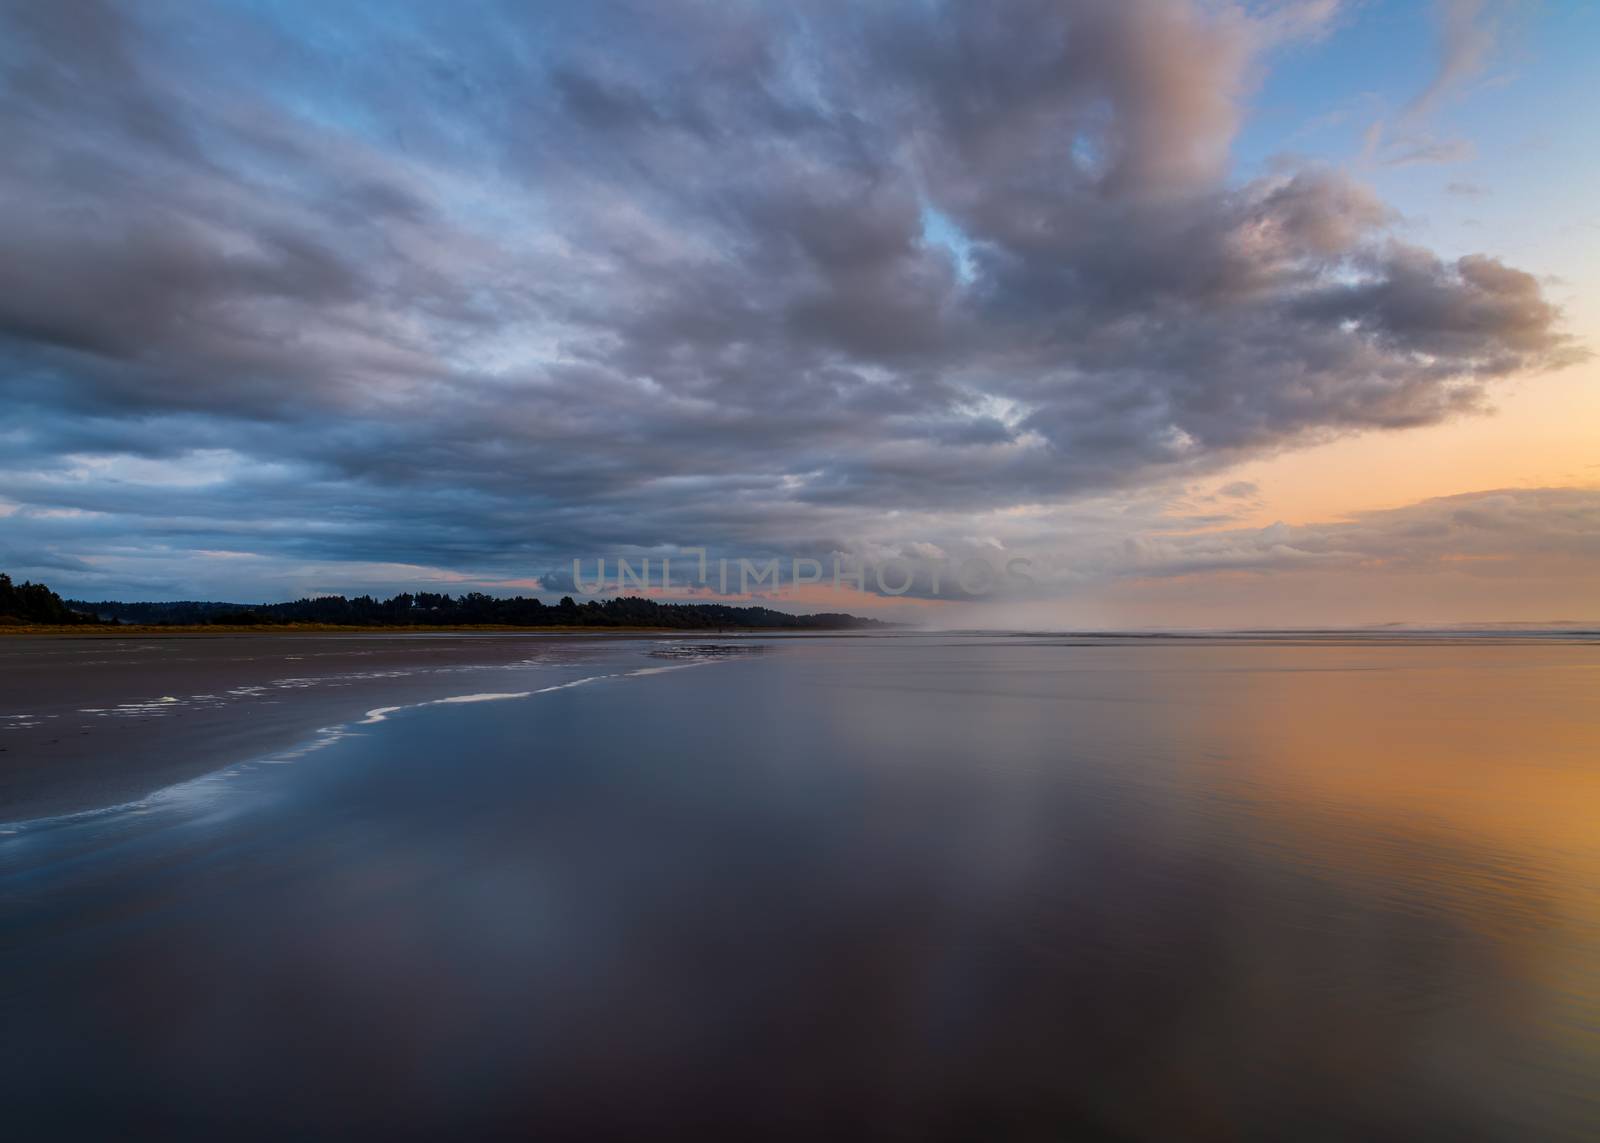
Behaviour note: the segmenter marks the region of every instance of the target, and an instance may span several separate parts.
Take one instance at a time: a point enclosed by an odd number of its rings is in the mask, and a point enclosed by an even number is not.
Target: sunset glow
[[[496,9],[459,23],[434,6],[95,5],[92,36],[58,5],[16,5],[0,53],[6,91],[0,313],[7,421],[0,431],[0,565],[83,599],[289,598],[454,583],[463,591],[567,593],[570,560],[608,555],[859,558],[1000,552],[1042,569],[1036,587],[982,603],[1030,627],[1586,620],[1600,616],[1600,279],[1600,164],[1582,108],[1595,103],[1600,14],[1591,4],[1196,3],[1026,4],[1002,18],[961,6],[641,8],[624,21],[583,5]]]

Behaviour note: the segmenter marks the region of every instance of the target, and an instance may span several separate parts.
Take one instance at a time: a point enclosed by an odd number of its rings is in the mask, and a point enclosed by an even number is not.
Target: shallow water
[[[0,840],[1,1134],[440,1137],[742,1134],[748,1137],[1527,1140],[1595,1137],[1600,1115],[1600,647],[1549,640],[1135,641],[926,635],[739,642],[765,653],[704,656],[650,640],[614,645],[584,664],[536,666],[458,701],[385,711],[287,754],[176,787],[135,807],[15,828]]]

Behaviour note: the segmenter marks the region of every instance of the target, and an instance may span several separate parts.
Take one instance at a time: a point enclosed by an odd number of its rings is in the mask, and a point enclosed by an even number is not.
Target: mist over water
[[[1584,1139],[1600,1126],[1600,648],[1555,640],[1231,642],[913,635],[740,642],[766,652],[704,657],[640,639],[459,701],[387,710],[321,750],[178,787],[138,808],[27,826],[0,840],[1,1134],[344,1137],[645,1136],[1160,1139]]]

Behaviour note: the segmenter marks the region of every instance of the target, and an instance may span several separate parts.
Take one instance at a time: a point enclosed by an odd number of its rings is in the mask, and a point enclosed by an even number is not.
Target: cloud
[[[1487,68],[1498,46],[1499,32],[1497,6],[1488,0],[1436,0],[1434,10],[1440,38],[1440,51],[1437,69],[1431,81],[1403,110],[1403,119],[1419,119],[1426,117],[1447,98],[1481,75]]]
[[[1481,408],[1495,379],[1560,365],[1575,353],[1534,279],[1483,254],[1449,262],[1392,237],[1393,212],[1367,187],[1337,170],[1301,165],[1239,183],[1228,160],[1252,87],[1281,44],[1321,32],[1332,10],[1325,2],[1254,9],[1136,0],[1122,4],[761,6],[714,12],[695,5],[487,5],[469,22],[430,5],[334,8],[311,22],[280,9],[14,5],[3,16],[0,188],[0,397],[10,411],[0,494],[18,505],[7,534],[67,557],[235,549],[292,561],[467,569],[492,578],[537,575],[578,553],[702,544],[812,553],[894,542],[957,543],[992,514],[1142,490],[1341,433],[1414,427]]]
[[[1369,127],[1364,140],[1363,159],[1388,167],[1452,164],[1472,160],[1477,150],[1468,138],[1438,138],[1428,125],[1439,110],[1485,72],[1499,48],[1503,29],[1501,5],[1491,0],[1434,0],[1433,14],[1438,36],[1438,59],[1433,75],[1425,87],[1405,105],[1393,119],[1379,118]]]
[[[1294,526],[1278,523],[1268,527],[1161,536],[1144,536],[1127,541],[1120,574],[1139,576],[1188,576],[1224,570],[1245,570],[1265,574],[1382,568],[1392,573],[1415,573],[1449,568],[1465,574],[1527,576],[1536,569],[1563,569],[1574,575],[1591,577],[1600,571],[1600,490],[1576,488],[1497,489],[1436,498],[1399,508],[1359,513],[1349,521]]]
[[[1440,139],[1427,136],[1385,138],[1379,151],[1379,160],[1383,166],[1396,167],[1419,165],[1445,165],[1468,161],[1475,157],[1476,149],[1470,141],[1465,139]]]
[[[1166,519],[1140,512],[1119,529],[1111,516],[1080,518],[1073,543],[1065,545],[1042,528],[1031,536],[1008,535],[1008,555],[1028,559],[1033,589],[1001,593],[979,613],[948,603],[938,620],[957,627],[977,622],[1020,627],[1143,627],[1368,626],[1396,621],[1445,626],[1463,623],[1572,621],[1594,626],[1600,619],[1600,488],[1511,488],[1435,498],[1389,510],[1365,512],[1340,520],[1240,528],[1221,518]]]

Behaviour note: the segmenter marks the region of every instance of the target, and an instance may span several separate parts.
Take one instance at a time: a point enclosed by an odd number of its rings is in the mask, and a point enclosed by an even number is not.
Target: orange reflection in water
[[[1353,886],[1365,900],[1388,900],[1394,909],[1442,919],[1462,933],[1460,943],[1517,967],[1492,979],[1523,983],[1493,1000],[1502,1012],[1504,1041],[1490,1049],[1504,1067],[1552,1071],[1527,1089],[1543,1096],[1519,1114],[1552,1127],[1592,1121],[1600,1073],[1600,658],[1594,645],[1419,646],[1380,644],[1256,649],[1212,668],[1229,681],[1196,706],[1195,741],[1230,742],[1229,755],[1210,759],[1204,781],[1252,808],[1234,819],[1275,862]],[[1443,971],[1433,998],[1445,1029],[1453,1006],[1486,998],[1451,995],[1463,983]]]

